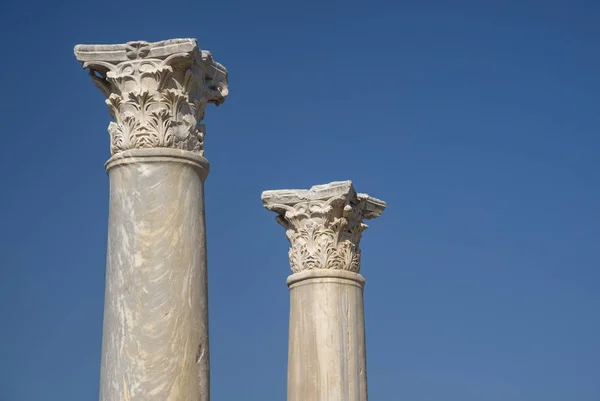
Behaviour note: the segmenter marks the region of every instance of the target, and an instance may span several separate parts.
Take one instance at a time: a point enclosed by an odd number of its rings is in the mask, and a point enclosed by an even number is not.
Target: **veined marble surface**
[[[107,169],[110,179],[110,198],[106,288],[102,356],[100,401],[209,401],[209,359],[205,219],[204,215],[203,182],[208,171],[208,164],[204,158],[191,152],[174,149],[137,149],[120,153],[107,162]]]

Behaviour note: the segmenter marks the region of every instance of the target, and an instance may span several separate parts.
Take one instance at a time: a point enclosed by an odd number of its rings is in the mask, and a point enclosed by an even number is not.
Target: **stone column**
[[[362,220],[378,217],[386,206],[384,202],[364,194],[357,194],[350,181],[315,186],[308,190],[280,190],[263,192],[262,200],[265,207],[278,214],[277,220],[286,230],[287,237],[290,241],[289,258],[293,274],[287,279],[291,299],[290,304],[288,371],[288,401],[367,401],[365,336],[363,298],[364,279],[360,274],[360,255],[359,242],[363,231],[367,228]]]
[[[111,157],[105,165],[110,181],[108,245],[101,371],[100,401],[209,401],[209,363],[207,271],[204,199],[204,182],[210,166],[203,156],[204,128],[201,123],[207,102],[220,105],[227,95],[227,73],[224,67],[213,60],[210,53],[199,49],[195,39],[175,39],[155,43],[133,42],[117,45],[77,45],[74,53],[88,70],[93,81],[106,97],[106,102],[114,121],[109,123]]]

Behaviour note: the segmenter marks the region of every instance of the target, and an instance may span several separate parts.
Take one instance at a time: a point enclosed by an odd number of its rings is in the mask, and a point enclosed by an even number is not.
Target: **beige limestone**
[[[266,208],[277,213],[277,220],[286,230],[286,234],[290,242],[289,258],[293,273],[287,281],[290,292],[289,348],[288,361],[288,401],[367,401],[366,356],[363,298],[364,279],[360,274],[360,251],[359,244],[362,233],[367,227],[362,220],[378,217],[386,207],[384,202],[364,194],[357,194],[349,181],[316,186],[308,190],[293,190],[265,191],[261,197]]]

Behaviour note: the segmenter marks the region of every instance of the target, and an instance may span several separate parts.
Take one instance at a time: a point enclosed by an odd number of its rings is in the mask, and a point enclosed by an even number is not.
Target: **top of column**
[[[188,150],[204,155],[204,126],[199,123],[203,120],[205,108],[208,103],[219,105],[223,103],[228,93],[227,71],[224,66],[214,61],[209,51],[200,50],[195,39],[173,39],[153,43],[141,41],[112,45],[75,45],[75,57],[87,68],[94,83],[107,98],[106,102],[114,120],[109,125],[111,155],[130,149],[167,147]]]
[[[289,256],[291,268],[294,273],[312,269],[340,269],[358,273],[360,269],[360,251],[359,244],[362,233],[368,226],[363,223],[363,219],[371,219],[380,216],[386,206],[385,202],[365,194],[356,193],[350,180],[314,186],[308,190],[271,190],[262,192],[262,201],[265,208],[278,214],[277,220],[286,230],[286,234],[290,242]]]

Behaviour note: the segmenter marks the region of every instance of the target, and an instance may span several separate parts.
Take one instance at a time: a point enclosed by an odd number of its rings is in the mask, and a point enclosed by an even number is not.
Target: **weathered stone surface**
[[[364,278],[359,274],[343,270],[327,269],[314,269],[291,275],[287,280],[290,291],[290,317],[288,361],[288,401],[367,401],[366,358],[363,295]]]
[[[286,190],[264,191],[262,195],[263,204],[267,209],[277,213],[277,220],[286,230],[286,234],[291,244],[289,255],[291,268],[294,273],[304,270],[321,268],[346,270],[358,273],[360,269],[360,251],[359,244],[362,233],[368,226],[362,220],[378,217],[383,211],[386,204],[382,201],[364,194],[356,193],[350,180],[314,186],[309,190]]]
[[[110,180],[110,200],[105,304],[102,353],[100,401],[209,401],[209,360],[204,182],[208,173],[208,163],[204,157],[204,128],[201,123],[207,103],[220,105],[228,94],[227,73],[224,67],[213,60],[210,52],[199,50],[195,39],[175,39],[152,43],[141,41],[115,45],[77,45],[74,54],[90,72],[91,79],[104,94],[114,120],[109,126],[112,158],[105,164]]]
[[[367,227],[362,220],[378,217],[386,206],[384,202],[364,194],[356,193],[350,180],[315,186],[308,190],[263,191],[262,200],[266,208],[277,213],[277,221],[285,228],[290,244],[289,258],[293,274],[286,280],[290,291],[289,350],[288,361],[288,401],[367,401],[366,356],[363,298],[364,279],[360,274],[360,253],[359,244],[362,233]]]
[[[90,72],[90,76],[95,84],[107,98],[106,102],[114,121],[109,124],[111,154],[115,154],[129,149],[161,147],[175,148],[193,151],[203,156],[205,127],[200,123],[204,117],[205,108],[208,103],[222,104],[228,94],[227,71],[222,65],[214,61],[210,52],[199,49],[195,39],[174,39],[153,43],[141,41],[115,45],[76,45],[75,55]]]
[[[209,361],[206,244],[203,185],[208,169],[208,162],[196,153],[175,149],[135,149],[122,152],[112,157],[106,166],[110,179],[110,201],[105,306],[102,355],[100,401],[209,401]]]

